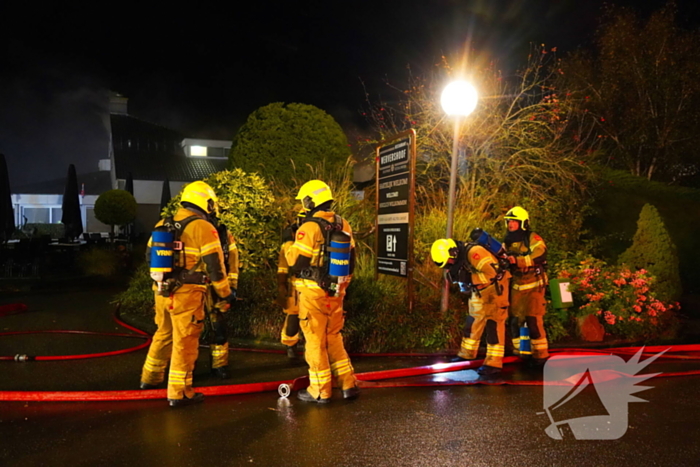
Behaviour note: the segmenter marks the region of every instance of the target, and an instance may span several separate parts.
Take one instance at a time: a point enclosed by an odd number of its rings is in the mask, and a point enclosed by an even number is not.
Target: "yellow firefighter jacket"
[[[506,251],[510,254],[515,254],[516,262],[512,270],[513,276],[511,283],[511,288],[515,290],[528,290],[538,287],[542,287],[548,283],[548,278],[543,268],[538,265],[537,259],[543,257],[546,252],[546,245],[542,238],[536,232],[529,232],[529,250],[525,242],[516,242],[505,245]]]

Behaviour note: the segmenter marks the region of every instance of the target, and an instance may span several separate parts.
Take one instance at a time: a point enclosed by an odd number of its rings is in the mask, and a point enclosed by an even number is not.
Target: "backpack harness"
[[[204,220],[199,216],[193,215],[178,221],[174,221],[173,217],[167,217],[162,224],[154,229],[154,234],[157,232],[166,232],[172,234],[173,238],[172,242],[152,242],[152,252],[155,249],[172,251],[173,262],[171,271],[163,274],[162,278],[162,282],[158,282],[158,287],[159,293],[163,296],[169,296],[184,284],[197,284],[204,285],[208,283],[208,278],[206,274],[195,270],[201,262],[201,259],[189,270],[184,267],[185,262],[184,253],[184,245],[181,238],[182,233],[188,224],[195,220],[200,219]]]
[[[320,248],[321,266],[310,266],[298,272],[297,277],[314,281],[330,296],[334,296],[345,277],[350,275],[350,237],[343,230],[343,219],[336,214],[333,223],[318,217],[306,217],[303,222],[313,222],[317,224],[324,236],[324,241]]]
[[[468,294],[474,293],[479,297],[481,291],[492,285],[496,288],[496,291],[499,296],[503,293],[503,287],[500,283],[506,273],[510,268],[510,263],[504,250],[501,250],[497,253],[492,252],[487,246],[477,242],[469,242],[464,245],[463,259],[456,273],[457,277],[455,282],[450,270],[448,274],[453,283],[457,282],[460,288],[460,292]],[[488,284],[482,284],[478,286],[472,283],[472,274],[476,274],[480,272],[468,261],[470,249],[479,244],[496,257],[497,262],[492,264],[497,274],[491,279]]]

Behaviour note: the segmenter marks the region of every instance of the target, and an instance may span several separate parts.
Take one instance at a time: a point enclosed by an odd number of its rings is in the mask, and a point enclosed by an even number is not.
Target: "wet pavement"
[[[203,404],[171,410],[164,400],[109,402],[0,402],[0,465],[163,465],[184,466],[207,465],[373,466],[528,465],[700,465],[700,376],[654,378],[642,384],[653,388],[636,394],[648,403],[630,403],[626,433],[616,440],[553,440],[544,431],[551,422],[543,408],[543,386],[484,385],[428,387],[364,388],[359,399],[345,402],[338,393],[331,404],[321,406],[278,397],[274,391],[244,395],[208,397]],[[135,389],[146,351],[110,357],[57,362],[0,362],[0,391],[111,390]],[[94,288],[89,290],[68,290],[2,298],[0,304],[21,300],[29,305],[28,313],[0,317],[0,331],[59,329],[128,333],[111,320],[114,306],[109,303],[117,289]],[[195,377],[195,386],[287,380],[306,374],[304,364],[291,365],[282,353],[234,352],[231,356],[233,378],[223,383],[210,376],[206,349],[201,349]],[[110,351],[139,344],[142,340],[107,336],[29,334],[0,337],[0,355],[28,354],[53,355]],[[352,358],[357,373],[445,362],[446,358],[363,358]],[[473,370],[468,370],[400,380],[411,385],[437,381],[469,383],[479,378]],[[541,379],[542,371],[513,364],[505,366],[504,381],[531,381]],[[698,361],[653,363],[647,372],[699,370]],[[596,411],[595,397],[577,398],[578,412]]]

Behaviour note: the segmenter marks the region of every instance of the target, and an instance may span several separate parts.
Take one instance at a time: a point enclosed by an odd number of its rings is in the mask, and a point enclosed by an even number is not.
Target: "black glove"
[[[224,312],[228,311],[229,308],[235,304],[237,296],[236,293],[236,288],[230,287],[231,292],[228,296],[221,299],[221,301],[214,306],[221,311]]]
[[[237,291],[235,288],[231,287],[230,288],[231,292],[229,296],[225,297],[224,300],[231,304],[235,303],[235,302],[237,298]]]

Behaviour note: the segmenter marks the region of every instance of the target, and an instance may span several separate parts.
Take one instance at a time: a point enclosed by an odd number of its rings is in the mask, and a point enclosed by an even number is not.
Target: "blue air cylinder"
[[[531,348],[531,344],[529,330],[526,322],[520,329],[520,338],[519,342],[520,350],[519,348],[520,355],[532,355]]]
[[[472,230],[471,240],[477,243],[485,248],[494,255],[498,255],[502,252],[503,248],[502,244],[495,239],[489,234],[485,231],[479,228]]]
[[[348,276],[350,273],[350,259],[351,241],[348,235],[341,232],[335,232],[331,235],[329,253],[330,258],[329,275],[339,277]]]
[[[150,263],[150,273],[152,278],[157,282],[162,282],[164,274],[172,271],[173,267],[173,252],[174,232],[160,231],[157,230],[152,233],[152,241]]]

